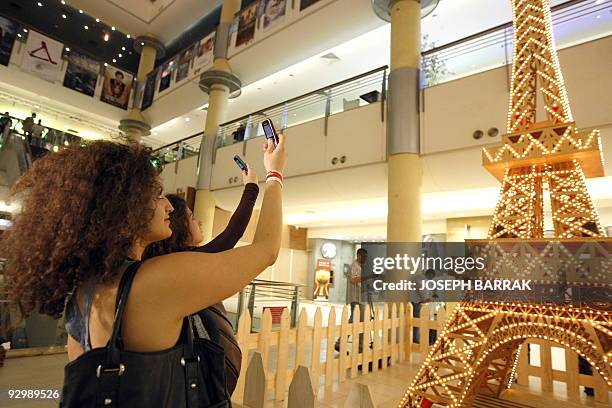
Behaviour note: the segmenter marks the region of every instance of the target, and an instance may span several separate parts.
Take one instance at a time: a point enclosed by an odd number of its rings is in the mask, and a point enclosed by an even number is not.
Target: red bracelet
[[[281,173],[276,171],[271,170],[273,171],[267,171],[266,179],[271,177],[275,177],[279,178],[282,182],[283,178],[283,177]]]

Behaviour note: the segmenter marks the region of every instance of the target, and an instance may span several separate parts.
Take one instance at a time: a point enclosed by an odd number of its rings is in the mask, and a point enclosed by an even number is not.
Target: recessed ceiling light
[[[84,25],[84,29],[87,30],[90,28],[86,25]]]
[[[128,39],[131,38],[130,34],[126,34],[126,36]]]
[[[94,20],[98,23],[101,21],[99,20],[101,19],[97,18]]]
[[[143,46],[146,44],[143,42],[141,42],[140,45]]]
[[[599,19],[601,18],[601,15],[597,15],[596,18]]]
[[[111,28],[114,32],[116,29],[113,25]]]
[[[82,14],[83,14],[83,10],[81,9],[79,9],[79,13]]]
[[[112,63],[116,63],[116,59],[111,60],[114,62]]]
[[[17,35],[20,39],[22,37],[21,33],[18,33]]]
[[[105,33],[103,38],[104,40],[104,41],[108,42],[110,37],[108,33]]]
[[[106,68],[108,65],[108,63],[105,62],[104,65]]]
[[[70,48],[68,47],[67,46],[65,50],[68,52],[70,52]]]
[[[122,54],[120,53],[118,54],[119,58],[122,58]]]
[[[40,109],[40,105],[35,105],[36,110],[37,109]]]
[[[123,50],[124,52],[126,49],[124,46],[120,48]]]
[[[41,7],[43,6],[42,2],[38,1],[40,2],[37,2],[37,4],[40,8]]]
[[[158,134],[158,132],[153,132],[152,134],[155,136],[159,135]]]
[[[28,31],[25,27],[23,30],[24,33],[27,33]]]
[[[67,18],[66,14],[62,14],[62,18],[65,19]]]
[[[64,5],[67,3],[63,0],[61,0],[61,4]]]
[[[189,122],[190,120],[189,116],[188,118],[187,116],[185,119],[186,122]]]

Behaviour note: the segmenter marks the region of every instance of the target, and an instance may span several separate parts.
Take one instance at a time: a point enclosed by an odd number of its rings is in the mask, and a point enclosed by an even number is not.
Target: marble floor
[[[0,408],[44,408],[57,407],[59,400],[49,399],[24,399],[20,400],[9,398],[9,390],[23,389],[42,390],[60,390],[63,378],[63,368],[66,362],[66,354],[54,354],[32,357],[10,358],[5,361],[4,367],[0,367]],[[342,383],[335,383],[329,387],[319,385],[317,399],[319,408],[343,408],[350,392],[358,382],[369,386],[376,408],[386,408],[397,407],[410,380],[418,368],[418,364],[402,363],[377,372],[361,375],[354,379],[348,379]],[[585,397],[581,403],[571,403],[565,400],[562,395],[545,394],[537,391],[537,387],[532,386],[528,388],[514,387],[505,394],[506,399],[539,408],[558,408],[560,404],[565,408],[576,408],[583,407],[604,408],[606,405],[596,403]],[[266,408],[281,408],[287,405],[287,401],[279,402],[269,400],[266,404]]]

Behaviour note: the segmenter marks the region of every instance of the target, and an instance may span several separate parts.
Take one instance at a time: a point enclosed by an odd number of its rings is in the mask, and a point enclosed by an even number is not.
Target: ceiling
[[[260,51],[248,55],[240,54],[233,58],[232,65],[240,77],[245,79],[242,96],[230,102],[227,119],[235,118],[362,73],[389,63],[389,25],[377,19],[370,10],[369,0],[356,0],[364,13],[369,15],[368,24],[351,31],[347,37],[346,26],[338,34],[338,44],[328,47],[311,47],[296,54],[296,62],[274,67],[265,72],[253,73],[252,58]],[[212,0],[154,0],[67,0],[68,5],[80,8],[87,14],[98,15],[104,24],[115,24],[117,31],[124,31],[132,27],[147,27],[156,34],[171,38],[174,34],[183,31],[220,3]],[[436,10],[422,21],[422,34],[428,36],[430,42],[438,46],[511,21],[510,0],[442,0]],[[198,133],[202,130],[206,115],[202,108],[207,104],[207,97],[198,88],[195,82],[184,84],[174,92],[178,97],[160,98],[145,114],[154,126],[152,136],[146,140],[153,145],[158,146]],[[82,104],[75,92],[69,92],[67,97],[58,94],[51,102],[59,102],[70,116],[88,117],[82,110]],[[117,109],[107,112],[92,106],[86,109],[93,113],[91,120],[98,120],[101,116],[116,122],[126,113]],[[477,53],[462,59],[471,61],[472,73],[478,70],[491,69],[490,60]],[[453,71],[464,72],[466,62],[453,59],[449,63]],[[339,59],[331,60],[320,57],[330,52],[336,54]],[[553,6],[565,0],[552,0]],[[139,30],[131,30],[135,35]]]
[[[212,11],[221,4],[222,0],[67,0],[69,4],[114,25],[122,31],[138,35],[151,34],[167,45],[186,30]]]

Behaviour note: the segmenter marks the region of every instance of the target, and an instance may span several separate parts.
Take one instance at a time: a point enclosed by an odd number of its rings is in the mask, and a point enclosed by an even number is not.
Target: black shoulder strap
[[[119,341],[123,316],[129,293],[136,273],[141,263],[140,261],[136,262],[133,262],[128,265],[122,277],[118,287],[117,294],[116,307],[112,333],[108,343],[107,366],[116,367],[119,363]]]

